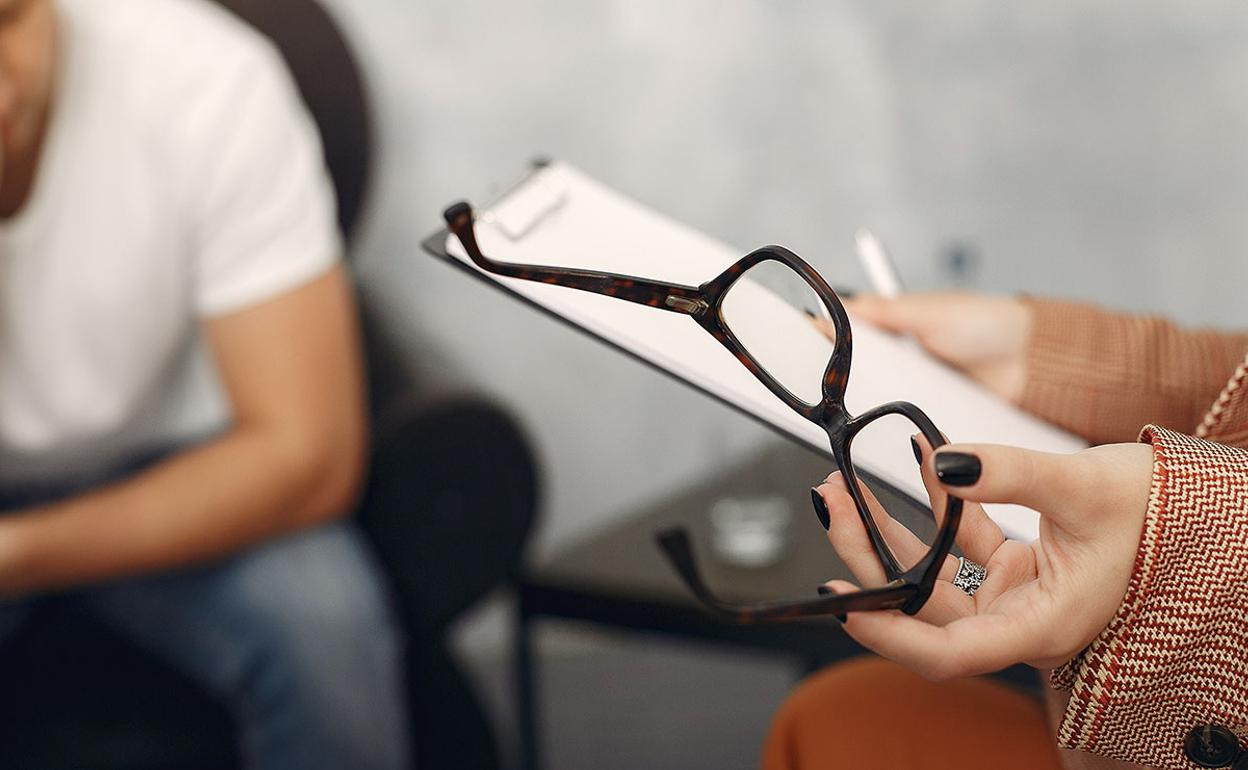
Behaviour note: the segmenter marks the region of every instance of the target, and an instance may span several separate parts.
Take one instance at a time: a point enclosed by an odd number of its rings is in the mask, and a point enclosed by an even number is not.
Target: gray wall
[[[1248,326],[1242,299],[1248,268],[1248,14],[1240,0],[1117,3],[966,0],[959,2],[762,2],[330,0],[362,51],[379,113],[379,167],[370,221],[359,245],[360,264],[371,291],[407,334],[412,354],[509,403],[530,430],[544,461],[547,485],[544,548],[580,534],[769,440],[755,425],[466,279],[417,251],[417,241],[436,227],[441,206],[457,197],[483,198],[489,187],[521,172],[524,160],[538,150],[571,162],[617,188],[741,248],[780,241],[810,259],[837,284],[863,283],[850,251],[854,228],[867,223],[885,238],[913,289],[954,284],[944,256],[958,243],[978,256],[978,268],[959,282],[988,290],[1082,297],[1120,308],[1165,312],[1190,322]]]

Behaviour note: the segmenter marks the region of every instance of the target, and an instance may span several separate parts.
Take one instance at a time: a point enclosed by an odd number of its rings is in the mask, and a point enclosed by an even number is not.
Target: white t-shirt
[[[330,270],[341,253],[332,189],[324,169],[319,138],[280,56],[267,40],[219,7],[200,0],[57,0],[62,28],[62,56],[49,131],[31,198],[14,219],[0,222],[0,487],[94,477],[109,472],[136,455],[203,439],[229,424],[229,408],[199,332],[199,320],[238,311],[294,288]]]

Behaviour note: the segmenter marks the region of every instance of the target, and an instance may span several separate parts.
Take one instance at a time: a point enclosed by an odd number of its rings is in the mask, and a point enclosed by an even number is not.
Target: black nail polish
[[[910,439],[914,456],[917,464],[922,464],[922,454],[921,449],[913,435]]]
[[[971,486],[979,480],[982,468],[979,458],[970,454],[951,451],[947,452],[938,452],[935,456],[934,463],[937,475],[941,482],[953,486]]]
[[[830,516],[825,502],[816,488],[812,486],[811,493],[812,503],[816,514],[825,531],[829,529],[830,525]]]

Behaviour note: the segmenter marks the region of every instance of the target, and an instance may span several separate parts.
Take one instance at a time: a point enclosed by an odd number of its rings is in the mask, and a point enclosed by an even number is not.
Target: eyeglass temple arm
[[[469,203],[460,201],[447,208],[443,214],[449,229],[460,241],[468,255],[479,268],[495,274],[556,285],[604,295],[664,310],[691,315],[702,315],[709,307],[701,288],[697,287],[659,282],[627,275],[550,267],[499,262],[484,256],[475,238],[473,211]]]
[[[883,587],[806,601],[751,604],[742,605],[725,602],[714,595],[704,583],[696,566],[687,529],[674,527],[655,534],[658,544],[683,581],[699,601],[718,614],[739,623],[794,621],[806,618],[832,615],[844,620],[845,613],[851,611],[900,608],[908,602],[918,589],[913,585],[893,583]]]

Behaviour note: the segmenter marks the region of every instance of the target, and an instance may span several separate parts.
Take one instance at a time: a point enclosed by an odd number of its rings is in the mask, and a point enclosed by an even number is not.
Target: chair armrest
[[[359,513],[360,523],[372,540],[392,580],[409,630],[418,634],[438,634],[449,621],[492,588],[513,575],[534,522],[539,484],[529,443],[511,417],[489,401],[469,396],[410,396],[389,402],[378,416],[370,474]]]

